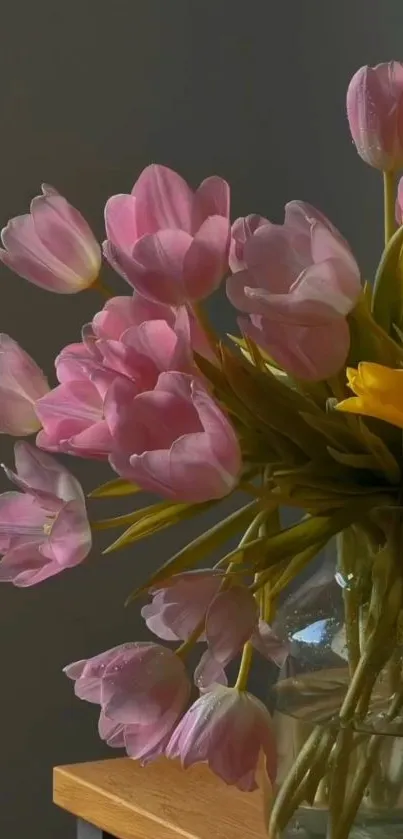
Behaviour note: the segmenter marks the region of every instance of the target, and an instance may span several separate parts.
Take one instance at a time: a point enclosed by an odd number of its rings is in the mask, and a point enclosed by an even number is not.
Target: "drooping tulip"
[[[31,201],[30,213],[12,218],[1,232],[1,239],[5,249],[0,249],[0,260],[19,275],[36,285],[53,292],[64,294],[76,293],[91,286],[98,277],[101,265],[101,249],[87,223],[80,213],[61,195],[53,188],[47,185],[42,185],[42,194]]]
[[[52,457],[22,441],[15,444],[15,458],[16,472],[5,469],[7,476],[23,492],[7,492],[0,495],[0,553],[4,554],[0,567],[0,582],[11,582],[20,587],[31,586],[82,562],[91,550],[91,531],[87,517],[83,491],[77,479]]]
[[[364,66],[355,73],[349,85],[347,95],[347,113],[351,133],[358,152],[362,159],[372,166],[383,171],[395,170],[403,167],[403,64],[395,60],[372,67]]]
[[[318,380],[332,376],[340,370],[348,354],[350,338],[346,316],[353,308],[361,292],[359,269],[347,244],[331,223],[324,216],[309,205],[302,202],[294,201],[286,205],[284,225],[277,225],[265,222],[250,230],[251,234],[242,244],[242,261],[245,267],[233,274],[227,281],[227,294],[234,306],[249,316],[240,319],[241,328],[286,371],[299,378]]]
[[[160,645],[148,643],[127,643],[106,651],[89,659],[76,662],[67,666],[64,671],[69,678],[75,681],[75,692],[78,697],[101,706],[99,728],[100,736],[113,746],[125,746],[130,756],[148,761],[162,752],[189,699],[190,683],[181,659],[170,650]]]
[[[261,701],[251,694],[233,688],[217,685],[213,689],[202,694],[190,708],[179,723],[172,736],[166,749],[166,755],[171,758],[180,758],[184,768],[200,762],[207,762],[211,770],[228,784],[235,785],[243,791],[251,791],[257,788],[256,775],[261,753],[264,755],[267,774],[273,785],[276,777],[277,761],[275,738],[270,714]]]
[[[0,333],[0,433],[5,433],[15,436],[25,436],[39,430],[41,425],[35,409],[35,402],[49,391],[49,386],[46,378],[32,358],[21,348],[19,344],[6,334]]]
[[[145,620],[147,627],[158,637],[168,641],[186,641],[205,616],[212,601],[221,586],[223,577],[221,572],[208,569],[201,570],[184,572],[173,576],[151,592],[152,596],[152,602],[144,606],[141,611],[142,616]],[[205,636],[201,632],[199,640],[204,640]]]
[[[135,184],[130,195],[115,195],[108,200],[105,210],[107,240],[104,245],[105,256],[113,266],[141,294],[157,302],[176,306],[206,298],[217,288],[227,269],[230,240],[229,201],[229,186],[223,179],[214,176],[205,180],[194,193],[180,175],[165,166],[151,165],[144,170]]]
[[[241,466],[240,446],[231,424],[198,379],[186,374],[175,372],[167,372],[160,375],[153,390],[141,393],[133,398],[128,390],[119,382],[114,383],[110,399],[109,425],[112,433],[114,447],[110,460],[112,466],[118,474],[140,485],[144,489],[175,500],[199,502],[222,497],[230,492],[238,482]]]

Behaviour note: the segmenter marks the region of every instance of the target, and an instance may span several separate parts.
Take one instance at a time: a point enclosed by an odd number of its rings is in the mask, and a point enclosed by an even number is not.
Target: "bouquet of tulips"
[[[29,282],[62,295],[93,289],[107,300],[55,360],[56,381],[51,383],[25,351],[7,334],[0,335],[0,431],[18,438],[36,434],[35,442],[15,442],[15,468],[3,467],[15,489],[0,496],[0,581],[29,587],[84,561],[90,555],[93,530],[113,528],[119,533],[107,551],[134,546],[136,542],[206,511],[240,489],[249,500],[172,556],[128,598],[149,597],[141,613],[156,641],[130,641],[65,667],[78,697],[100,705],[99,732],[103,741],[146,763],[161,755],[181,759],[185,767],[203,760],[227,783],[249,792],[260,783],[274,793],[269,836],[278,836],[301,803],[312,801],[327,773],[331,839],[346,839],[367,784],[369,760],[357,771],[352,790],[335,782],[347,768],[357,720],[366,717],[376,679],[393,663],[394,691],[387,713],[392,721],[403,707],[403,673],[397,653],[403,618],[402,512],[403,342],[403,185],[397,186],[397,171],[403,167],[403,65],[395,62],[359,70],[350,83],[346,102],[350,127],[360,157],[384,173],[385,246],[374,283],[365,283],[348,243],[323,214],[302,200],[287,203],[283,225],[254,214],[230,222],[230,188],[221,177],[208,177],[194,192],[176,172],[155,164],[142,171],[130,194],[112,195],[105,207],[106,238],[101,249],[81,214],[52,187],[44,186],[27,214],[11,219],[2,232],[1,261]],[[349,684],[339,710],[339,727],[316,729],[279,792],[276,783],[276,741],[269,709],[247,689],[253,656],[283,665],[291,650],[273,629],[278,601],[291,583],[338,533],[342,571],[358,575],[363,585],[345,594]],[[156,494],[154,502],[114,518],[88,518],[86,501],[79,482],[57,459],[57,453],[108,462],[114,477],[90,494],[90,500]],[[204,303],[226,279],[227,297],[238,311],[239,336],[217,336]],[[121,277],[123,296],[112,296],[100,278],[102,255]],[[292,526],[282,526],[279,511],[284,505],[301,512]],[[192,680],[186,670],[187,654],[198,647],[202,651]],[[227,667],[239,657],[238,677],[228,685]],[[210,556],[219,549],[223,557],[212,567]],[[367,549],[346,552],[352,540]],[[227,546],[238,535],[238,547]]]

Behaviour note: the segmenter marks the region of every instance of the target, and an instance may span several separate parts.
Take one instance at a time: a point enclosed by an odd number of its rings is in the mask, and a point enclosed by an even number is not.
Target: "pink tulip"
[[[31,203],[30,213],[11,219],[1,232],[1,237],[5,250],[0,249],[0,260],[21,276],[34,284],[50,291],[67,294],[79,292],[93,284],[97,278],[101,267],[101,250],[88,225],[81,215],[67,200],[51,187],[43,184],[42,189],[43,194],[34,198]]]
[[[26,436],[36,431],[41,427],[35,408],[35,401],[49,392],[49,385],[43,373],[30,356],[21,348],[17,342],[4,333],[0,333],[0,433],[5,433],[15,436]]]
[[[148,760],[159,755],[164,748],[189,699],[190,685],[183,662],[172,651],[159,645],[147,643],[127,643],[106,651],[90,659],[76,662],[66,667],[64,671],[68,677],[75,681],[75,692],[78,697],[101,705],[99,728],[101,737],[113,746],[125,746],[130,755],[139,759]]]
[[[110,459],[111,465],[120,475],[141,485],[143,489],[174,499],[193,502],[201,502],[226,495],[236,486],[241,468],[241,457],[239,444],[233,428],[199,380],[189,375],[176,372],[161,373],[154,390],[142,393],[132,398],[130,392],[117,382],[113,385],[108,419],[113,439],[114,449]]]
[[[348,246],[330,222],[310,205],[295,201],[286,205],[284,225],[275,225],[268,222],[260,224],[242,244],[242,261],[245,266],[227,280],[227,294],[232,303],[250,317],[240,319],[241,328],[281,366],[288,372],[302,379],[323,379],[336,374],[345,362],[348,353],[350,338],[346,316],[353,308],[361,292],[359,269]]]
[[[227,269],[230,238],[229,207],[229,185],[219,177],[211,177],[204,181],[194,193],[178,174],[164,166],[152,165],[144,170],[135,184],[130,195],[114,195],[108,201],[105,208],[107,240],[103,247],[106,257],[116,270],[139,292],[148,298],[164,304],[177,305],[202,299],[210,295],[219,285]]]
[[[272,785],[276,777],[277,763],[275,739],[270,715],[264,704],[251,694],[231,688],[217,685],[214,689],[201,695],[184,716],[175,730],[166,749],[166,755],[171,758],[180,758],[185,768],[197,763],[207,761],[209,768],[228,784],[235,785],[243,791],[252,791],[257,788],[256,775],[260,754],[264,752],[267,772]]]
[[[114,450],[108,417],[120,412],[119,398],[133,398],[140,393],[152,390],[156,384],[161,371],[169,369],[193,369],[190,342],[189,322],[187,311],[183,308],[173,316],[172,328],[165,320],[147,320],[136,326],[130,326],[121,334],[121,339],[98,337],[91,327],[83,329],[83,343],[70,345],[64,349],[56,360],[56,371],[60,385],[36,403],[36,409],[44,428],[38,436],[37,443],[40,447],[52,451],[60,451],[84,457],[104,459]],[[111,306],[104,319],[99,319],[94,326],[99,335],[105,335],[107,325],[112,335],[122,321],[122,313],[117,306],[114,312]],[[121,389],[113,387],[117,382]]]
[[[383,171],[400,169],[403,165],[403,63],[392,61],[372,67],[365,66],[359,69],[353,77],[349,85],[347,95],[347,112],[351,134],[359,154],[365,162]]]
[[[19,587],[31,586],[83,561],[91,549],[91,532],[86,513],[84,496],[80,484],[70,473],[53,458],[24,442],[15,443],[15,455],[16,473],[5,469],[7,475],[23,492],[7,492],[0,495],[0,551],[4,556],[0,566],[0,582],[10,582]]]
[[[108,300],[102,311],[96,314],[92,323],[92,329],[97,338],[121,340],[126,330],[132,326],[140,326],[147,321],[164,321],[174,330],[179,318],[184,319],[182,307],[174,307],[148,299],[135,292],[132,297],[127,296],[115,297]],[[201,328],[190,307],[187,307],[187,316],[189,323],[189,335],[190,345],[193,350],[213,363],[217,364],[217,359],[212,350],[204,332]]]
[[[205,616],[212,601],[221,586],[223,577],[221,572],[205,569],[177,574],[167,580],[165,584],[152,591],[153,601],[142,608],[141,613],[149,629],[160,638],[169,641],[186,641]],[[204,634],[201,633],[199,640],[204,640]]]

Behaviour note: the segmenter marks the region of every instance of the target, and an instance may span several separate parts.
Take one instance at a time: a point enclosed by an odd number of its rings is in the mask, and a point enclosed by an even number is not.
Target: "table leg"
[[[80,819],[77,819],[77,839],[115,839],[109,834],[107,834],[100,829],[91,824]]]

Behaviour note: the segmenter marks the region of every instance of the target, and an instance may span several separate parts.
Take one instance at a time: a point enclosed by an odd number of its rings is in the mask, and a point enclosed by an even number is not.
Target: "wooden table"
[[[103,761],[58,767],[54,768],[54,803],[71,813],[77,820],[78,839],[163,839],[255,839],[267,839],[264,826],[261,792],[245,793],[226,785],[212,774],[205,765],[198,765],[184,771],[176,761],[161,760],[144,768],[128,757]]]

